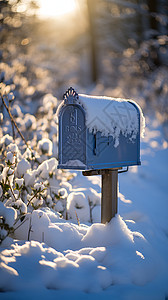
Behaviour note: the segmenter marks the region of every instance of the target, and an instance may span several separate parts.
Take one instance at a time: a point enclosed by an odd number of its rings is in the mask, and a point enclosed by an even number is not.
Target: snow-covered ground
[[[168,224],[167,169],[168,155],[167,106],[168,92],[167,67],[164,63],[161,67],[153,65],[153,46],[157,40],[145,41],[138,50],[134,42],[134,32],[130,26],[130,47],[126,49],[123,42],[128,36],[124,34],[125,22],[123,33],[118,35],[117,26],[114,27],[116,37],[112,38],[111,29],[109,42],[103,24],[99,39],[104,43],[97,48],[98,54],[100,49],[100,71],[97,85],[91,85],[88,42],[88,38],[81,17],[77,27],[75,20],[70,27],[66,19],[66,26],[42,21],[38,23],[34,17],[21,27],[8,30],[6,25],[12,25],[10,17],[1,14],[5,31],[1,30],[3,39],[0,52],[0,93],[9,95],[4,97],[5,103],[11,107],[11,112],[20,130],[29,144],[29,149],[15,128],[15,139],[12,138],[13,132],[10,119],[0,98],[0,300],[36,299],[81,299],[154,300],[168,300]],[[56,110],[63,93],[72,85],[80,95],[84,93],[100,96],[126,98],[134,99],[142,107],[146,122],[145,136],[141,141],[141,166],[130,167],[128,172],[119,175],[119,196],[118,214],[108,225],[101,224],[101,176],[84,177],[81,171],[57,170],[58,146],[58,132]],[[85,108],[89,107],[88,125],[98,107],[83,97],[83,104]],[[160,52],[167,60],[163,45],[166,41],[166,35],[160,37]],[[126,134],[127,129],[121,126],[131,125],[131,120],[127,117],[127,123],[119,125]],[[117,131],[113,136],[118,143]],[[164,124],[164,136],[163,128],[157,120]],[[76,159],[76,166],[81,163]],[[147,113],[147,108],[151,113]]]
[[[11,245],[7,246],[8,238],[2,244],[1,250],[0,287],[0,299],[28,299],[37,297],[43,299],[120,299],[124,300],[139,299],[164,300],[168,298],[168,219],[167,184],[167,166],[168,156],[167,143],[164,139],[161,128],[156,119],[150,116],[146,120],[146,127],[145,136],[141,144],[141,157],[142,165],[137,167],[130,167],[129,172],[119,175],[119,208],[118,215],[108,224],[100,224],[100,176],[84,177],[79,170],[69,182],[62,182],[62,187],[66,187],[68,193],[67,208],[69,215],[69,220],[62,219],[56,211],[47,207],[36,209],[26,215],[27,220],[15,232],[15,240],[10,240]],[[95,223],[91,224],[88,217],[90,207],[88,203],[89,197],[94,204],[92,208],[92,218]],[[81,223],[78,224],[75,216],[74,206]],[[43,165],[42,171],[46,170]],[[82,205],[82,210],[78,208]]]

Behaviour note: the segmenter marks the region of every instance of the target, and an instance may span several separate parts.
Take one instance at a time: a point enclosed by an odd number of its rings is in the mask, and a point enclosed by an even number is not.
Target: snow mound
[[[85,225],[78,226],[70,222],[64,221],[55,215],[55,223],[51,223],[52,215],[51,210],[35,210],[31,216],[31,232],[30,236],[31,241],[13,243],[10,248],[1,251],[0,276],[2,279],[0,283],[0,291],[9,291],[22,290],[27,287],[35,289],[39,289],[39,287],[58,290],[59,289],[80,291],[90,293],[97,293],[120,284],[138,286],[143,286],[149,283],[162,274],[167,265],[163,266],[163,262],[161,257],[149,242],[138,232],[134,232],[129,229],[123,220],[118,214],[109,224],[94,224],[89,227]],[[25,236],[29,227],[25,228]],[[17,233],[19,238],[20,225]],[[27,223],[30,224],[30,218]]]

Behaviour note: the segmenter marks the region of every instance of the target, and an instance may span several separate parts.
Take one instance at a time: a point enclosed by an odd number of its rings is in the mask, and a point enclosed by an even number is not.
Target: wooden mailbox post
[[[119,99],[104,97],[96,97],[84,95],[78,95],[72,87],[64,95],[64,100],[58,109],[59,127],[59,161],[58,168],[65,169],[71,169],[82,170],[84,176],[101,175],[102,179],[101,219],[102,224],[108,222],[117,214],[118,194],[118,172],[122,172],[123,167],[135,165],[140,165],[140,113],[139,109],[134,102]]]
[[[109,169],[84,171],[82,172],[84,176],[101,175],[102,181],[101,204],[101,222],[103,223],[110,222],[111,219],[117,214],[118,208],[118,169],[114,168],[113,169]]]

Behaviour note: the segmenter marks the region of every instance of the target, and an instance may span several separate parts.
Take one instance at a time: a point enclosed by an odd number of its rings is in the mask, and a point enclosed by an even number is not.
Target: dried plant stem
[[[20,136],[25,143],[27,147],[31,152],[33,154],[31,147],[29,146],[23,135],[19,129],[18,126],[15,121],[10,111],[10,110],[6,104],[2,95],[1,94],[1,98],[4,105],[8,113],[11,120],[11,121],[16,128]]]
[[[45,188],[41,190],[37,190],[35,194],[31,197],[27,204],[27,207],[29,205],[32,200],[36,197],[38,193],[41,193],[45,190],[47,189]]]
[[[12,128],[13,138],[14,142],[15,141],[15,137],[14,124],[12,120],[11,121]],[[9,101],[9,106],[8,107],[10,113],[11,106]]]
[[[77,221],[79,227],[80,225],[80,221],[78,217],[76,210],[75,212],[76,217]]]
[[[25,223],[28,219],[29,218],[25,218],[21,223],[22,224],[20,224],[15,228],[13,229],[13,233],[14,232]],[[14,225],[16,225],[16,224],[21,217],[22,217],[24,216],[19,216],[15,222]]]
[[[12,194],[15,200],[16,201],[17,201],[16,197],[14,193],[13,189],[10,184],[9,180],[8,178],[8,183]]]
[[[13,121],[11,122],[12,126],[13,139],[15,142],[15,136],[14,125]]]
[[[91,206],[90,204],[90,219],[91,223],[93,223],[92,212],[94,206]]]
[[[29,205],[32,200],[36,197],[39,192],[38,190],[30,199],[27,204],[27,207]]]
[[[32,217],[30,215],[30,223],[28,233],[28,242],[30,239],[30,234],[32,231],[32,225],[31,220],[32,222]]]

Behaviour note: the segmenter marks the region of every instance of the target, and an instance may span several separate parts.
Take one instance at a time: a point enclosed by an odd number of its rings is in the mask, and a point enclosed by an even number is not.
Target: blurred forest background
[[[5,86],[14,94],[17,101],[21,101],[24,106],[31,104],[31,112],[35,113],[39,102],[46,93],[50,93],[60,99],[65,91],[72,85],[80,93],[84,93],[117,97],[133,98],[141,105],[143,109],[159,119],[163,126],[165,136],[168,140],[168,128],[167,124],[168,116],[168,17],[168,0],[76,0],[76,7],[73,14],[66,14],[56,18],[41,18],[38,13],[40,2],[28,0],[0,0],[0,79],[1,91]]]

